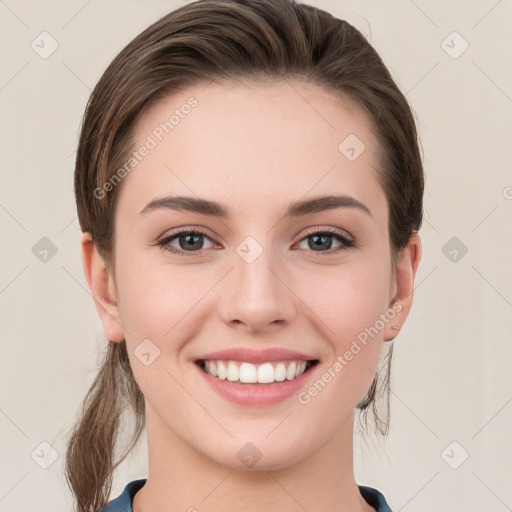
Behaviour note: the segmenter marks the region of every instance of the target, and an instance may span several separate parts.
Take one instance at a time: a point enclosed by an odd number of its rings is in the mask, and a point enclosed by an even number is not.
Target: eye
[[[185,253],[198,253],[205,249],[209,249],[214,245],[210,237],[202,229],[197,228],[195,229],[189,229],[177,231],[157,242],[157,245],[163,249],[175,254],[182,255]],[[210,242],[211,246],[204,246],[204,239],[206,239]],[[170,245],[173,241],[177,246]]]
[[[310,249],[314,252],[324,252],[335,253],[348,248],[355,246],[355,241],[351,240],[344,232],[331,228],[320,230],[307,232],[305,237],[299,242],[299,246],[302,243],[306,243],[308,247],[300,247],[303,248]],[[340,244],[332,249],[333,245],[333,238],[337,240]]]
[[[191,229],[189,228],[176,231],[160,240],[156,245],[169,252],[182,256],[199,254],[204,250],[212,248],[215,245],[210,236],[200,228]],[[320,230],[314,229],[307,232],[305,237],[302,238],[298,245],[306,243],[308,247],[299,247],[302,249],[309,249],[313,252],[318,253],[326,253],[330,254],[345,250],[356,245],[355,241],[348,237],[343,231],[330,228]],[[339,244],[333,248],[333,239],[336,239]],[[211,245],[204,246],[205,238]]]

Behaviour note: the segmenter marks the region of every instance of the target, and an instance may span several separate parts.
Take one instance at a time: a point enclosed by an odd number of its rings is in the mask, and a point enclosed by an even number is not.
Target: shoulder
[[[100,512],[132,512],[132,505],[133,499],[137,491],[141,489],[146,482],[146,479],[139,479],[131,482],[126,485],[123,491],[118,497],[104,505]],[[383,494],[374,488],[366,486],[358,486],[361,494],[367,503],[376,509],[376,512],[392,512]]]
[[[392,512],[383,494],[376,489],[371,487],[358,485],[361,494],[365,500],[369,504],[376,509],[376,512]]]
[[[131,482],[127,484],[122,492],[118,497],[104,505],[104,507],[98,512],[132,512],[132,505],[133,499],[137,491],[141,489],[146,482],[146,479],[139,479]]]

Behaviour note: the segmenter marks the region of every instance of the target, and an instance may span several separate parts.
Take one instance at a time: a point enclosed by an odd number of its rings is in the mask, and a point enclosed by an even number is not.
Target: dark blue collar
[[[100,512],[133,512],[132,507],[133,499],[137,491],[141,489],[145,483],[147,479],[139,479],[131,482],[126,485],[122,493],[115,499],[105,505]],[[392,512],[383,495],[376,489],[366,486],[358,486],[361,494],[368,504],[375,508],[377,512]]]

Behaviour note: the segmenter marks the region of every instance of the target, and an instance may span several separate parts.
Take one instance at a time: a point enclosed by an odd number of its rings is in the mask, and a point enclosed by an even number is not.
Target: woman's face
[[[207,458],[236,468],[247,466],[247,454],[267,469],[283,468],[314,453],[337,433],[352,428],[353,410],[372,382],[384,339],[393,338],[392,325],[402,325],[412,300],[410,258],[406,257],[396,273],[392,270],[388,230],[387,198],[377,180],[377,143],[368,120],[354,104],[314,86],[291,81],[271,85],[210,84],[189,88],[154,105],[141,118],[135,130],[136,163],[125,176],[116,212],[115,241],[115,285],[111,291],[118,305],[111,313],[120,323],[104,323],[106,335],[113,340],[125,338],[134,375],[146,399],[148,423],[169,439],[185,443]],[[318,361],[295,381],[292,361]],[[264,383],[235,382],[244,360],[243,379],[283,379]],[[208,364],[217,377],[207,374],[199,363],[207,358]],[[218,360],[224,360],[228,375],[224,380]],[[213,354],[233,348],[232,354]],[[180,236],[179,229],[192,232]]]

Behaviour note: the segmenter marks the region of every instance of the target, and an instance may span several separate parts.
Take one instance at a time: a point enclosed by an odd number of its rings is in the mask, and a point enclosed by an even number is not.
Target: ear
[[[104,261],[99,254],[90,234],[91,233],[84,233],[81,238],[82,256],[82,260],[85,276],[92,294],[101,321],[103,326],[103,332],[107,339],[114,342],[123,341],[124,337],[124,331],[122,326],[119,308],[117,302],[115,286],[114,280]]]
[[[408,315],[412,305],[414,292],[414,284],[416,273],[422,255],[421,242],[418,232],[414,232],[411,236],[407,245],[400,253],[395,274],[392,281],[392,287],[394,295],[391,299],[388,307],[397,313],[386,325],[384,336],[384,341],[390,341],[394,339],[403,325]]]

